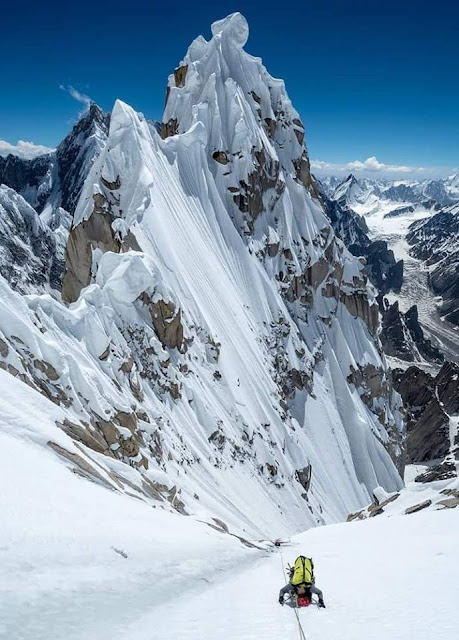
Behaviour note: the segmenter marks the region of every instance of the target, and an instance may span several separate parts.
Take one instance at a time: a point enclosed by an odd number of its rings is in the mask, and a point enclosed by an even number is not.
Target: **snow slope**
[[[457,532],[459,510],[427,512],[406,516],[399,515],[405,506],[433,492],[426,485],[417,486],[418,493],[408,490],[388,508],[388,514],[360,522],[318,527],[296,537],[279,551],[266,541],[253,540],[255,549],[241,544],[239,540],[193,519],[162,510],[115,490],[111,491],[72,472],[71,465],[43,446],[50,441],[75,452],[83,453],[55,424],[66,412],[29,387],[0,370],[0,390],[3,399],[0,420],[0,445],[4,454],[0,471],[2,520],[0,536],[0,637],[22,640],[109,640],[177,640],[258,640],[265,637],[281,640],[299,637],[293,611],[277,604],[278,589],[284,584],[283,566],[301,553],[311,555],[315,559],[317,583],[324,591],[327,609],[322,612],[313,607],[299,613],[307,638],[339,637],[350,640],[430,639],[434,628],[438,640],[453,637],[458,621],[454,568],[457,564]],[[426,559],[429,569],[429,605],[420,616],[420,600],[425,597]],[[104,461],[101,455],[99,470],[104,475]]]
[[[0,447],[4,454],[0,471],[2,524],[0,531],[0,637],[27,640],[110,637],[112,632],[120,632],[126,622],[131,623],[153,604],[166,600],[180,570],[183,592],[197,589],[207,575],[210,565],[218,572],[230,570],[253,554],[236,539],[216,531],[193,519],[169,513],[116,491],[111,491],[74,473],[45,444],[50,441],[76,453],[82,453],[55,424],[55,419],[65,419],[65,412],[23,383],[0,370],[0,392],[3,400],[0,420]],[[98,471],[106,476],[102,460]],[[188,559],[185,566],[181,563],[184,557]]]
[[[284,584],[282,566],[300,554],[311,555],[315,561],[317,584],[323,591],[327,607],[324,611],[313,607],[300,611],[300,620],[308,640],[339,638],[343,640],[409,640],[429,640],[433,637],[443,640],[456,636],[458,621],[456,577],[452,567],[457,567],[456,531],[459,524],[459,510],[431,513],[322,527],[297,536],[281,556],[277,553],[261,559],[255,567],[248,567],[237,576],[215,581],[205,592],[180,601],[168,602],[115,636],[115,640],[123,640],[133,635],[140,640],[171,640],[175,638],[186,640],[214,640],[221,639],[258,640],[265,637],[274,640],[294,640],[300,637],[294,612],[288,607],[281,608],[277,602],[278,589]],[[429,587],[426,595],[426,563],[428,567]]]

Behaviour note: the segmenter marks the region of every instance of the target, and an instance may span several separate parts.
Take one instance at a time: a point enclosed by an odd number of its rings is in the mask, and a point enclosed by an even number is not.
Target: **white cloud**
[[[84,108],[80,115],[89,109],[92,102],[91,98],[85,94],[81,92],[71,85],[62,85],[62,84],[58,87],[62,90],[70,94],[70,96],[80,103],[84,105]]]
[[[20,140],[14,145],[4,140],[0,140],[0,156],[4,157],[10,154],[18,156],[24,159],[32,159],[38,156],[52,152],[54,149],[41,145],[37,145],[31,142]]]
[[[382,171],[399,172],[404,173],[413,171],[416,168],[400,165],[390,165],[379,162],[375,156],[367,158],[364,162],[358,160],[351,162],[346,165],[346,168],[352,171]]]
[[[391,164],[387,164],[379,161],[374,155],[363,161],[357,160],[345,163],[331,163],[320,160],[311,160],[311,166],[313,171],[319,174],[326,175],[339,175],[351,173],[355,173],[363,175],[373,175],[377,173],[381,175],[394,178],[398,175],[407,176],[408,173],[414,176],[437,176],[446,175],[449,169],[441,168],[430,168]]]
[[[311,168],[314,170],[324,170],[322,171],[332,170],[336,167],[340,166],[339,165],[335,165],[319,160],[312,160],[311,163]]]

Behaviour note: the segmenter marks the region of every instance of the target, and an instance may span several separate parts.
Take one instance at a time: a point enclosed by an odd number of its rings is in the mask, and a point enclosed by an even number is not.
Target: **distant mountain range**
[[[443,301],[439,307],[440,314],[450,322],[459,326],[459,203],[445,207],[428,219],[414,223],[411,227],[406,239],[411,247],[410,251],[412,255],[424,261],[430,271],[430,283],[433,290],[437,295],[441,296]]]
[[[390,204],[394,212],[398,209],[403,210],[405,206],[411,206],[422,205],[428,208],[439,208],[453,204],[459,201],[459,172],[448,177],[439,179],[418,181],[406,180],[397,180],[393,181],[376,179],[356,178],[352,173],[344,180],[333,176],[320,178],[320,182],[327,195],[335,200],[344,202],[351,207],[357,206],[360,210],[363,206],[368,213],[381,206],[381,202]]]
[[[367,178],[358,178],[352,174],[342,180],[336,177],[328,177],[318,181],[330,217],[337,233],[355,255],[366,256],[368,276],[382,296],[391,292],[400,293],[404,279],[403,261],[410,257],[418,259],[420,267],[429,272],[428,283],[434,294],[442,297],[443,301],[438,307],[438,312],[451,323],[459,324],[459,279],[458,275],[459,255],[457,239],[459,224],[459,174],[436,180],[412,181],[371,180]],[[433,362],[441,362],[443,355],[425,336],[418,318],[416,293],[412,295],[412,308],[402,313],[397,301],[387,302],[380,299],[380,309],[383,317],[381,337],[386,353],[409,361],[423,359]],[[398,245],[402,250],[397,257],[392,249]]]

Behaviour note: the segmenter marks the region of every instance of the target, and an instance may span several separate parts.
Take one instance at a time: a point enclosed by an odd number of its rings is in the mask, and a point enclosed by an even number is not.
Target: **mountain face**
[[[447,321],[459,326],[459,279],[458,275],[459,261],[458,241],[459,237],[459,203],[443,209],[438,213],[427,220],[414,223],[410,228],[407,238],[413,256],[424,261],[430,271],[430,284],[435,294],[442,297],[442,302],[439,308],[441,314]]]
[[[385,353],[393,368],[393,384],[402,397],[406,413],[407,435],[407,462],[419,465],[428,465],[425,471],[417,473],[416,482],[428,482],[456,477],[458,407],[454,403],[456,388],[457,365],[444,359],[457,355],[457,337],[451,327],[438,316],[435,295],[443,295],[443,301],[440,310],[445,319],[454,322],[458,297],[455,290],[456,276],[456,222],[457,205],[443,206],[458,199],[457,175],[442,180],[418,182],[399,181],[395,182],[358,179],[351,175],[345,181],[325,180],[322,187],[336,207],[345,212],[348,225],[365,226],[369,236],[396,248],[398,256],[404,256],[404,277],[395,296],[392,292],[378,297],[382,322],[379,336]]]
[[[425,335],[419,321],[417,305],[412,305],[405,314],[400,310],[398,300],[390,304],[387,299],[381,296],[379,300],[382,319],[380,337],[384,352],[387,356],[392,356],[406,362],[415,362],[442,363],[445,358],[440,349],[434,345]]]
[[[2,184],[0,188],[0,267],[2,276],[7,280],[13,288],[23,293],[28,293],[49,288],[58,288],[64,267],[64,261],[59,258],[56,246],[56,237],[49,227],[43,223],[34,208],[27,203],[16,191]]]
[[[410,249],[411,230],[421,228],[442,209],[442,202],[450,202],[457,198],[457,176],[432,181],[399,181],[371,180],[351,175],[339,182],[337,178],[323,179],[320,184],[328,214],[337,232],[344,240],[353,254],[366,256],[368,276],[381,293],[379,299],[382,318],[381,341],[387,354],[401,361],[434,364],[441,362],[445,356],[454,359],[457,351],[454,346],[456,339],[453,327],[442,322],[437,312],[434,298],[442,285],[432,291],[432,279],[427,273],[429,266],[422,262],[421,243]],[[443,290],[451,285],[450,277],[447,283],[443,281]],[[444,315],[453,309],[448,307]],[[387,296],[390,302],[383,299]]]
[[[55,152],[28,160],[12,155],[0,158],[0,182],[16,191],[40,214],[44,213],[44,218],[50,218],[59,207],[68,212],[73,213],[85,179],[91,166],[103,147],[108,133],[109,115],[105,113],[93,102],[88,111],[75,125],[70,133],[60,144]]]
[[[58,194],[56,198],[58,205],[65,210],[73,213],[75,209],[85,181],[92,165],[104,147],[108,135],[110,116],[99,108],[96,104],[92,103],[87,113],[76,123],[71,132],[58,147],[56,151],[57,177],[57,188]]]
[[[109,118],[97,105],[92,104],[87,114],[80,119],[54,152],[29,160],[10,155],[5,158],[0,157],[0,184],[10,188],[2,191],[3,208],[8,212],[3,223],[5,235],[0,239],[0,246],[3,274],[18,291],[60,290],[63,276],[65,247],[75,208],[85,180],[94,161],[102,149],[108,134]],[[26,256],[33,256],[33,260],[22,270],[27,261]],[[38,216],[39,220],[30,225],[30,221]]]
[[[456,463],[459,459],[459,438],[457,430],[457,417],[459,413],[459,366],[452,363],[445,363],[435,377],[413,365],[405,371],[399,370],[394,371],[394,382],[403,399],[407,414],[407,461],[418,463],[436,461],[427,471],[419,475],[416,482],[426,482],[457,477]]]
[[[272,78],[259,60],[244,52],[249,27],[239,13],[212,24],[212,40],[196,39],[169,80],[166,107],[159,131],[129,106],[117,100],[111,115],[108,137],[84,182],[66,248],[66,270],[61,294],[68,306],[47,296],[22,297],[1,278],[0,314],[1,366],[57,404],[63,413],[57,424],[74,442],[49,440],[48,445],[82,475],[111,488],[181,512],[215,518],[220,530],[228,525],[259,535],[277,535],[345,517],[348,512],[366,503],[377,484],[393,491],[402,485],[399,473],[403,468],[403,428],[399,396],[392,389],[378,338],[378,305],[361,261],[350,254],[332,229],[310,172],[303,124],[291,104],[282,81]]]
[[[11,155],[4,157],[0,157],[0,183],[5,185],[13,189],[17,192],[33,207],[40,213],[42,211],[48,197],[51,188],[53,171],[55,160],[55,153],[36,157],[33,159],[24,159],[17,156]]]

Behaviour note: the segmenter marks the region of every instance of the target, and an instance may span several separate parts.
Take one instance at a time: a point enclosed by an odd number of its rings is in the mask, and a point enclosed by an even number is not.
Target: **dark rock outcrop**
[[[440,313],[451,323],[459,326],[459,203],[444,209],[430,218],[413,224],[407,236],[408,242],[411,246],[410,253],[415,257],[425,261],[426,265],[433,268],[430,273],[429,283],[436,295],[441,296],[443,300],[439,308]]]
[[[449,461],[445,461],[440,464],[432,466],[426,471],[420,474],[415,478],[415,482],[420,483],[425,483],[437,481],[442,480],[447,480],[456,475],[455,470],[455,464]]]
[[[449,414],[459,414],[459,365],[447,361],[442,367],[436,378],[437,391],[438,397],[445,411]]]
[[[142,302],[147,305],[155,331],[163,347],[172,349],[176,348],[181,349],[183,345],[184,334],[184,330],[181,317],[181,310],[176,308],[172,302],[167,302],[160,300],[153,302],[145,292],[141,297]]]
[[[406,423],[407,435],[406,444],[408,460],[413,463],[444,459],[452,453],[457,455],[457,443],[450,442],[450,413],[457,413],[459,409],[459,366],[446,362],[435,377],[415,366],[410,367],[405,371],[397,369],[393,371],[393,380],[395,389],[399,392],[403,400],[406,412]],[[442,466],[441,473],[446,470]]]
[[[1,185],[0,190],[0,267],[2,276],[8,280],[12,288],[23,293],[30,293],[38,289],[44,289],[48,286],[56,289],[60,288],[60,279],[63,268],[63,262],[56,250],[56,239],[51,229],[41,221],[36,211],[14,190]]]
[[[432,505],[432,500],[428,499],[430,500],[427,500],[407,508],[404,513],[407,515],[414,513],[415,513],[428,507]]]
[[[419,323],[417,306],[413,305],[406,313],[400,312],[398,300],[392,304],[379,295],[378,300],[382,317],[382,324],[380,337],[384,352],[388,355],[410,362],[420,361],[422,357],[429,362],[440,363],[444,361],[444,357],[438,348],[433,345],[429,339],[425,338],[423,330]]]

